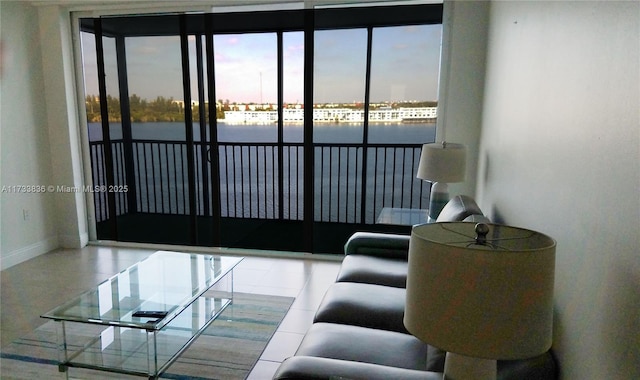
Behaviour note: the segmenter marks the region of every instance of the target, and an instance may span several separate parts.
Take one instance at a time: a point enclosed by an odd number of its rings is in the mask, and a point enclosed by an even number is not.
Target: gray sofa
[[[345,245],[345,257],[335,283],[328,290],[316,313],[312,327],[308,330],[295,355],[283,361],[273,377],[278,380],[307,379],[428,379],[441,379],[444,366],[445,352],[423,342],[408,333],[403,323],[409,235],[402,235],[360,232],[353,235]],[[538,357],[514,361],[498,361],[498,379],[512,380],[557,379],[557,367],[550,352]],[[480,221],[486,219],[473,199],[465,196],[457,196],[446,205],[437,221]]]

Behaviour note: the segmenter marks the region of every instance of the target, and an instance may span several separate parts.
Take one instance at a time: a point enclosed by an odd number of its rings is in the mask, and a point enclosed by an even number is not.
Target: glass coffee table
[[[221,313],[233,300],[233,269],[242,261],[243,257],[217,256],[163,251],[159,251],[112,277],[74,299],[46,313],[42,317],[58,322],[59,371],[68,373],[68,368],[73,367],[144,376],[153,379],[157,379]]]

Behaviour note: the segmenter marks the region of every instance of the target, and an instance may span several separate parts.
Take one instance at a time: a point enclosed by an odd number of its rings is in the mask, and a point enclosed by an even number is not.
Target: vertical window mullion
[[[214,40],[213,37],[213,22],[212,17],[205,17],[205,39],[207,62],[207,77],[208,93],[209,115],[209,129],[208,154],[210,158],[211,200],[212,230],[212,245],[217,246],[221,245],[221,210],[222,206],[221,193],[220,152],[217,129],[217,112],[215,80]],[[228,175],[226,176],[227,186],[227,213],[228,211]],[[205,138],[201,138],[204,144]]]
[[[279,31],[277,34],[277,91],[278,113],[278,180],[278,219],[282,220],[284,217],[284,180],[283,176],[284,170],[283,164],[284,154],[284,123],[283,119],[284,111],[284,65],[283,58],[284,54],[283,39],[283,32]],[[289,190],[289,198],[291,196]]]
[[[364,111],[363,142],[363,158],[362,162],[363,168],[361,195],[362,193],[361,204],[361,209],[366,210],[367,188],[367,179],[368,173],[366,173],[368,150],[368,138],[369,116],[370,90],[372,46],[373,27],[367,27],[367,48],[366,63],[365,86]],[[361,215],[361,223],[365,225],[365,214],[364,211]]]
[[[102,139],[104,146],[104,158],[106,186],[113,186],[115,181],[113,170],[113,155],[111,143],[109,120],[107,97],[106,84],[105,77],[106,79],[104,56],[102,25],[102,19],[96,18],[94,22],[96,49],[98,80],[101,112],[102,132]],[[107,192],[108,225],[112,239],[117,240],[118,233],[115,202],[115,192]]]
[[[303,211],[303,235],[304,245],[303,249],[308,252],[313,252],[313,232],[314,210],[314,174],[315,166],[314,162],[313,127],[313,99],[314,45],[314,37],[315,15],[313,10],[304,10],[304,99],[303,104],[307,105],[304,112],[304,130],[303,134],[304,154],[303,160],[304,170],[303,186],[304,190]]]
[[[198,241],[197,236],[197,223],[196,192],[195,185],[196,181],[195,174],[194,144],[192,111],[191,106],[191,92],[189,59],[187,25],[187,15],[183,14],[180,17],[180,35],[182,63],[182,72],[184,99],[184,109],[186,136],[186,145],[188,180],[189,204],[190,227],[189,240],[194,244]]]

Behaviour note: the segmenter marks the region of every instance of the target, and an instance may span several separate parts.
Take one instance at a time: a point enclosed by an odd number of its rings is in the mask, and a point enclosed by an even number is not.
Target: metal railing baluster
[[[176,170],[174,170],[174,177],[173,175],[174,183],[174,191],[175,205],[176,213],[179,214],[179,205],[178,184],[178,174],[177,170],[176,151],[176,144],[171,144],[171,147],[173,166]]]
[[[167,206],[170,214],[172,214],[173,210],[171,202],[171,190],[170,185],[171,173],[169,170],[170,165],[169,160],[168,148],[170,144],[165,144],[164,147],[164,151],[165,165],[167,168],[167,173],[166,180],[162,182],[166,183],[167,191],[167,192],[166,196],[168,205]]]
[[[229,169],[230,165],[228,163],[228,147],[224,147],[225,157],[225,171],[226,193],[226,200],[227,212],[226,216],[231,216],[230,210],[229,191],[230,190],[229,185]]]
[[[428,185],[414,177],[421,146],[401,144],[369,144],[366,148],[361,144],[319,143],[315,145],[316,159],[316,221],[335,223],[356,223],[363,217],[367,224],[375,222],[375,217],[382,207],[423,207],[423,193]],[[223,217],[254,219],[281,219],[278,213],[279,193],[283,194],[284,209],[283,220],[303,220],[302,207],[303,177],[301,163],[302,143],[220,143],[220,194]],[[180,141],[133,140],[133,151],[137,210],[127,210],[125,193],[116,196],[117,215],[133,212],[187,215],[188,211],[187,177],[185,173],[185,143]],[[95,186],[105,186],[105,158],[103,142],[90,142],[90,154],[93,166],[92,177]],[[114,177],[117,184],[124,184],[126,174],[122,141],[112,141]],[[97,222],[109,220],[106,193],[94,193],[96,217]],[[198,214],[202,214],[203,197],[210,196],[197,190]],[[362,192],[359,188],[365,175],[369,177],[369,185]],[[282,165],[283,173],[278,172],[278,157],[284,161]],[[200,165],[196,165],[198,181],[202,179]],[[278,187],[278,176],[283,176],[283,188]],[[197,164],[206,158],[196,153]],[[368,167],[364,167],[364,154],[368,155]],[[197,189],[202,190],[200,183],[196,183]],[[282,149],[284,154],[278,155],[278,149]]]

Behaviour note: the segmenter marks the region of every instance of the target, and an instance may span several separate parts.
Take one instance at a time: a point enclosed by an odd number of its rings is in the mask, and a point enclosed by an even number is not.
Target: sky
[[[441,39],[441,25],[374,28],[373,33],[371,83],[371,102],[389,101],[436,100],[437,94]],[[277,99],[277,45],[275,33],[214,35],[214,50],[216,98],[241,103],[275,103]],[[365,29],[315,31],[314,80],[314,102],[319,103],[342,102],[362,102],[364,98],[367,35]],[[179,36],[171,37],[134,37],[126,39],[126,46],[129,93],[149,100],[159,96],[183,100]],[[303,103],[304,44],[302,32],[288,32],[283,35],[284,103]],[[82,39],[85,82],[85,90],[88,95],[98,95],[95,43],[91,34],[83,33]],[[118,96],[115,51],[115,41],[105,37],[104,44],[107,93]],[[196,92],[195,36],[189,37],[192,86],[192,97]]]

